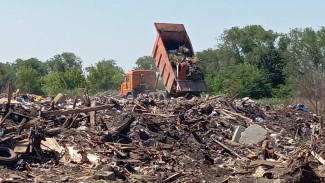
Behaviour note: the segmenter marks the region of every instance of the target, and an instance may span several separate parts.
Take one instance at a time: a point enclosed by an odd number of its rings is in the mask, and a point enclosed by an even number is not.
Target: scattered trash
[[[306,106],[302,104],[297,104],[297,109],[307,112],[308,110]]]
[[[239,179],[244,182],[325,182],[324,176],[325,152],[323,128],[319,117],[310,113],[306,113],[303,106],[295,107],[261,106],[249,98],[235,100],[222,96],[211,96],[187,100],[181,97],[168,100],[154,100],[140,99],[130,100],[118,98],[103,93],[94,97],[58,95],[55,99],[31,95],[16,94],[16,99],[23,102],[13,102],[6,106],[8,100],[5,94],[0,94],[4,99],[0,99],[5,104],[0,104],[0,164],[4,167],[0,169],[0,180],[10,182],[88,182],[105,181],[128,182],[228,182],[235,181]]]

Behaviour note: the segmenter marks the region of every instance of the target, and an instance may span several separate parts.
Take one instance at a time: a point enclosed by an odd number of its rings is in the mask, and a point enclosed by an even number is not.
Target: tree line
[[[217,46],[214,49],[210,48],[197,53],[198,60],[205,74],[210,91],[214,93],[227,93],[233,96],[242,97],[249,96],[256,99],[265,97],[286,98],[301,93],[304,88],[299,87],[300,83],[309,78],[308,73],[322,73],[324,77],[325,61],[325,28],[321,27],[318,31],[311,28],[299,29],[292,29],[286,34],[274,32],[273,30],[267,30],[259,25],[250,25],[242,28],[234,27],[230,29],[224,30],[223,34],[219,37]]]
[[[65,52],[57,55],[44,62],[43,62],[36,58],[32,58],[24,60],[19,58],[12,63],[0,63],[0,91],[3,92],[7,89],[7,82],[11,82],[15,88],[19,88],[21,92],[43,95],[54,95],[60,92],[62,93],[73,94],[82,91],[87,87],[91,93],[94,93],[106,90],[118,88],[123,76],[123,69],[117,65],[115,60],[102,60],[94,65],[85,68],[85,70],[82,69],[82,60],[72,52]]]
[[[236,97],[243,97],[248,96],[256,99],[269,97],[284,98],[291,96],[300,90],[299,83],[308,79],[311,73],[318,73],[317,76],[324,77],[325,61],[325,28],[323,27],[317,30],[311,28],[299,29],[291,29],[288,34],[278,33],[272,30],[267,30],[259,25],[251,25],[243,27],[234,27],[224,30],[223,34],[217,39],[215,48],[210,48],[196,53],[198,63],[205,75],[205,79],[211,94],[222,94],[226,93]],[[41,61],[36,58],[31,58],[26,60],[18,59],[13,63],[0,63],[0,91],[6,90],[6,84],[10,81],[23,92],[49,95],[53,95],[59,92],[68,93],[74,93],[79,89],[88,87],[90,92],[94,93],[111,89],[118,89],[124,73],[123,69],[117,65],[115,60],[103,60],[83,70],[81,59],[73,53],[67,52],[57,55],[44,62]],[[143,56],[137,60],[135,69],[156,69],[151,56]]]

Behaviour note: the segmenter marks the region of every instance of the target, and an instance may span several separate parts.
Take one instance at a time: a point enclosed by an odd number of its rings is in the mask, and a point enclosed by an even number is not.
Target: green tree
[[[152,57],[150,56],[143,56],[139,58],[138,58],[136,62],[136,67],[132,70],[154,70],[156,71],[157,69],[154,63],[154,61]]]
[[[282,54],[286,61],[287,62],[285,70],[287,74],[291,78],[301,78],[308,70],[324,71],[325,67],[325,29],[323,26],[320,30],[316,31],[310,28],[302,29],[293,29],[287,34],[282,36],[280,42],[283,48]]]
[[[16,87],[22,92],[30,93],[35,94],[42,94],[40,82],[40,77],[37,71],[37,70],[34,69],[30,67],[25,67],[23,66],[19,68],[17,75],[17,80]]]
[[[250,25],[243,28],[234,27],[228,30],[225,30],[221,38],[223,42],[219,45],[221,50],[224,50],[224,52],[228,52],[227,56],[224,60],[234,60],[234,63],[244,63],[249,64],[255,66],[259,69],[263,69],[268,76],[271,82],[273,87],[275,87],[280,84],[285,84],[284,65],[284,61],[280,54],[276,44],[276,41],[279,35],[271,30],[265,30],[262,26],[258,25]]]
[[[84,88],[86,84],[86,80],[84,75],[81,69],[79,68],[74,68],[70,69],[65,72],[53,72],[43,77],[42,78],[42,90],[48,95],[54,95],[58,93],[62,93],[75,94],[78,87],[79,88]]]
[[[30,67],[35,70],[37,71],[38,75],[43,76],[47,74],[48,72],[46,64],[43,62],[42,62],[36,58],[30,58],[26,60],[21,59],[17,59],[12,65],[17,71],[22,67]]]
[[[101,61],[100,61],[94,66],[87,67],[86,70],[88,73],[87,81],[90,89],[90,92],[95,93],[95,92],[104,91],[110,89],[119,89],[119,87],[123,77],[123,69],[117,66],[115,60],[103,60]]]
[[[82,67],[82,62],[80,58],[73,53],[69,52],[63,52],[65,53],[55,55],[53,58],[49,59],[46,63],[48,67],[50,72],[65,72],[69,69],[71,69],[75,67],[80,68]]]
[[[0,92],[4,92],[5,91],[7,87],[7,83],[10,82],[14,83],[16,80],[16,73],[12,66],[8,63],[0,63]]]
[[[211,86],[216,93],[227,93],[231,95],[231,96],[244,97],[248,96],[254,98],[271,97],[271,84],[268,79],[262,71],[258,69],[254,66],[247,64],[237,64],[235,65],[224,68],[218,72],[214,78],[214,82],[212,86]]]
[[[219,50],[209,48],[209,49],[201,51],[196,53],[196,56],[198,60],[198,64],[204,73],[205,75],[209,75],[213,74],[219,70],[222,66],[222,61],[221,63],[219,56],[220,58]]]
[[[41,78],[41,87],[43,92],[48,95],[55,95],[58,93],[64,93],[67,87],[66,86],[62,73],[56,72],[52,72],[47,75]]]
[[[71,91],[75,91],[77,87],[78,88],[84,88],[86,85],[86,81],[85,77],[81,68],[74,68],[67,70],[63,75],[63,81],[64,79],[66,89]]]

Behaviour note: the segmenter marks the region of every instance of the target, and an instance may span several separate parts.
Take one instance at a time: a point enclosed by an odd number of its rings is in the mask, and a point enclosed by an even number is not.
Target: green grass
[[[264,98],[260,99],[254,100],[261,105],[275,105],[284,104],[288,103],[290,99],[280,98]]]

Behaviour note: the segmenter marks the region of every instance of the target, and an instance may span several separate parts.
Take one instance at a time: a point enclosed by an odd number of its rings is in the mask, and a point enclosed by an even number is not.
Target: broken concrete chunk
[[[214,163],[217,164],[222,164],[223,163],[223,159],[219,157],[218,158],[214,158]]]
[[[102,171],[95,173],[94,178],[96,180],[102,180],[100,179],[105,180],[115,180],[115,173],[110,171]]]
[[[239,142],[239,140],[241,136],[242,132],[243,132],[245,131],[245,127],[241,126],[238,126],[235,131],[233,135],[232,140],[234,142]]]
[[[86,156],[88,160],[89,161],[93,163],[98,163],[99,161],[99,157],[97,155],[93,154],[87,154],[87,156]]]
[[[70,155],[70,160],[76,163],[81,163],[83,162],[83,158],[82,154],[80,154],[78,150],[75,150],[73,146],[69,146],[68,148],[67,146],[69,157]]]
[[[245,144],[256,144],[262,141],[266,138],[267,132],[264,128],[258,125],[252,125],[247,128],[246,129],[245,131],[241,133],[241,138],[240,136],[239,142]]]

